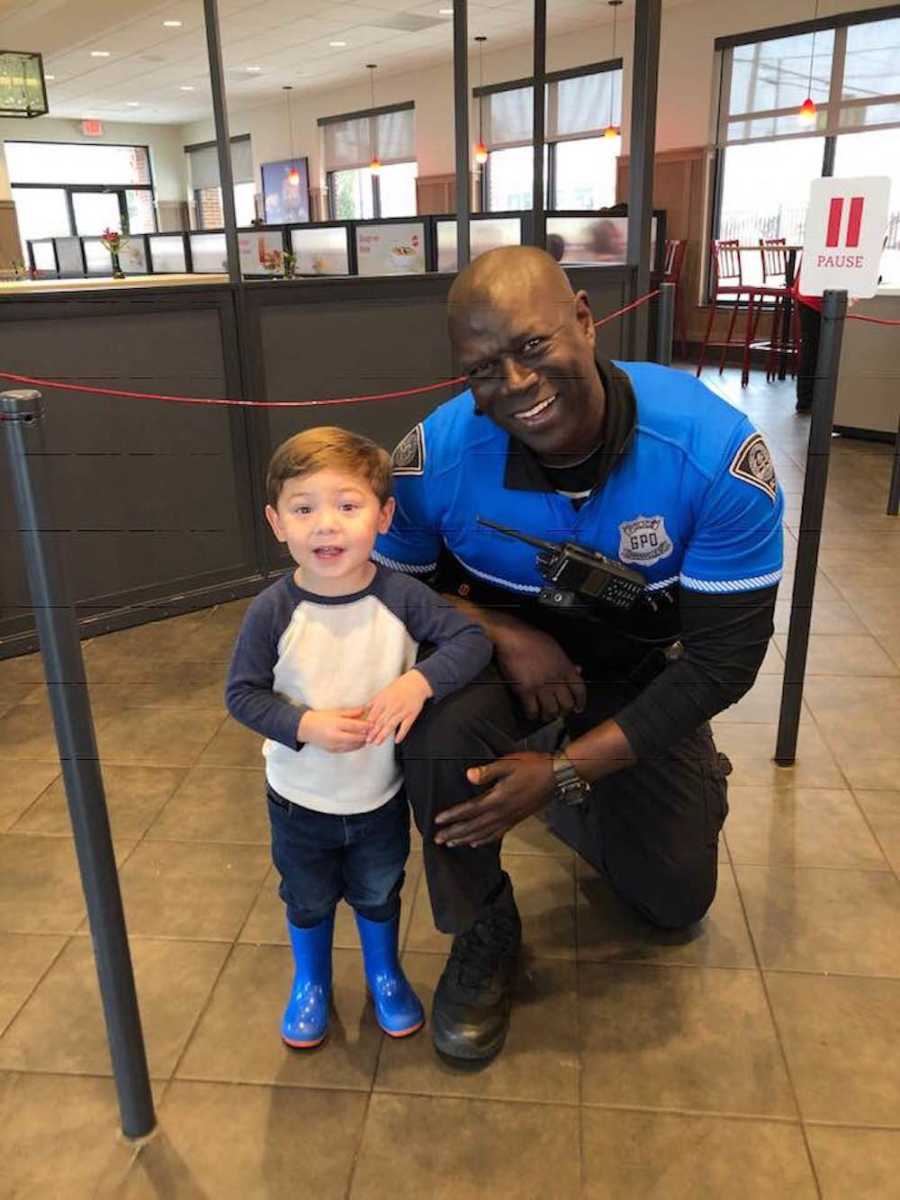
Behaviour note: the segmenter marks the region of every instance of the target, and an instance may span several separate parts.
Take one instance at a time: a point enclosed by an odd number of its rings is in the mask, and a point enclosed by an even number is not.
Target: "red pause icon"
[[[846,233],[845,245],[849,248],[858,246],[864,205],[864,197],[857,196],[850,199]],[[830,202],[826,238],[826,247],[837,247],[840,243],[840,232],[842,224],[844,203],[845,197],[833,197]]]

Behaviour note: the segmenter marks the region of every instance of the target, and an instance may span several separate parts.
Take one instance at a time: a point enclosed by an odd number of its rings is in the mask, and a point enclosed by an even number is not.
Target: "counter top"
[[[204,286],[229,282],[226,274],[174,274],[136,275],[117,280],[111,277],[93,277],[86,279],[40,279],[0,280],[0,295],[29,295],[70,291],[79,292],[101,289],[130,289],[148,287],[197,285]]]

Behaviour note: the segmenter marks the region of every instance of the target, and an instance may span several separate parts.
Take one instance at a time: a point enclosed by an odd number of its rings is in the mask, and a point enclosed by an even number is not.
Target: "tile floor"
[[[801,499],[806,423],[793,416],[790,388],[757,383],[742,393],[732,371],[720,385],[767,432],[787,499],[788,576],[779,604],[778,633],[754,691],[716,722],[718,742],[735,763],[718,898],[694,936],[659,936],[622,910],[597,876],[534,822],[507,839],[506,863],[517,888],[528,946],[508,1047],[487,1071],[456,1072],[435,1058],[427,1035],[397,1044],[381,1036],[367,1007],[353,925],[344,911],[336,933],[336,1025],[321,1051],[299,1056],[283,1048],[276,1033],[291,964],[269,861],[257,739],[226,718],[221,701],[223,674],[243,602],[96,639],[85,650],[159,1119],[159,1133],[141,1148],[122,1143],[84,910],[37,659],[0,662],[0,1196],[21,1198],[344,1197],[551,1198],[879,1198],[900,1194],[900,530],[900,521],[883,516],[891,455],[887,446],[835,441],[797,765],[786,770],[771,763]],[[448,940],[433,931],[419,854],[413,853],[406,888],[403,929],[406,969],[429,1002]]]

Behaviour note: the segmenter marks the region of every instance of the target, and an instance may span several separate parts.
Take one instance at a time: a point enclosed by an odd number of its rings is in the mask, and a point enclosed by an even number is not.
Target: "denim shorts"
[[[388,921],[399,913],[399,896],[410,846],[409,811],[405,791],[402,787],[388,802],[374,811],[342,815],[318,812],[287,801],[267,786],[267,797],[272,836],[272,859],[281,876],[279,893],[286,906],[289,922],[302,928],[317,924],[328,916],[342,897],[362,916],[373,921]]]

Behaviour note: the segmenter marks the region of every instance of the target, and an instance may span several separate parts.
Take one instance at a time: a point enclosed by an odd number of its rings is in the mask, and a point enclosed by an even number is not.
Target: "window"
[[[137,234],[156,231],[154,194],[147,146],[70,143],[6,141],[4,147],[23,250],[27,241],[39,238],[99,234],[107,227]]]
[[[330,215],[334,219],[359,219],[413,216],[417,213],[414,126],[414,107],[411,103],[345,116],[319,119],[324,134],[324,158],[328,189]],[[369,168],[376,157],[382,165],[377,174]]]
[[[225,223],[216,142],[207,142],[186,147],[193,200],[193,226],[199,229],[222,228]],[[256,217],[255,190],[251,142],[248,135],[231,138],[231,152],[236,222],[237,226],[249,226]]]
[[[882,269],[885,278],[900,278],[900,19],[855,18],[852,14],[815,23],[781,38],[721,39],[716,44],[722,55],[717,147],[717,202],[713,211],[712,236],[753,244],[761,238],[784,237],[789,244],[803,242],[810,181],[824,175],[891,174],[894,181],[888,247]],[[817,106],[816,120],[812,128],[802,125],[797,112],[809,94]],[[754,256],[744,255],[745,281],[760,282],[761,266]]]
[[[603,138],[604,128],[621,123],[622,62],[618,60],[577,71],[548,76],[546,95],[545,207],[551,209],[597,209],[615,204],[616,159],[620,149],[620,138]],[[522,210],[532,206],[533,161],[532,150],[533,122],[533,90],[529,80],[510,85],[499,85],[474,90],[480,106],[481,130],[490,155],[483,176],[483,205],[486,211]]]

